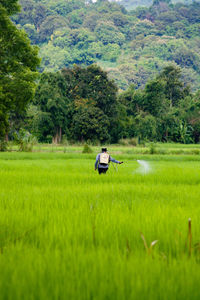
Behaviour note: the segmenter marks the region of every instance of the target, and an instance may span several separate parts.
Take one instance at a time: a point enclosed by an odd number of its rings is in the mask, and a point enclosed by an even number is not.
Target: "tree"
[[[101,68],[96,65],[91,65],[86,68],[82,68],[75,65],[73,69],[63,69],[62,73],[67,83],[68,81],[70,85],[69,94],[72,99],[80,98],[85,99],[92,99],[95,103],[96,107],[100,109],[109,117],[114,117],[117,115],[115,114],[117,103],[117,87],[114,82],[108,79],[107,73],[102,70]]]
[[[171,0],[154,0],[153,3],[153,5],[156,5],[163,2],[163,3],[167,3],[167,4],[171,3]]]
[[[144,92],[140,90],[136,90],[134,85],[130,85],[128,89],[119,95],[119,102],[126,107],[127,115],[136,117],[140,111],[141,110],[143,109],[144,96]]]
[[[161,80],[155,80],[146,84],[145,89],[145,93],[143,103],[143,110],[148,112],[152,115],[156,117],[160,116],[163,111],[166,110],[167,106],[166,105],[166,100],[164,92],[165,85],[163,81]]]
[[[188,123],[189,128],[193,128],[192,129],[191,135],[193,139],[193,142],[198,143],[200,142],[200,89],[197,93],[191,96],[185,98],[185,100],[182,104],[180,109],[181,109],[184,120],[187,125]]]
[[[39,32],[39,36],[40,42],[44,42],[50,40],[51,36],[55,30],[59,28],[68,27],[68,23],[67,22],[63,17],[59,16],[48,16],[41,25],[40,28]]]
[[[80,107],[77,112],[74,116],[72,121],[71,132],[72,137],[74,140],[85,141],[89,140],[92,141],[108,142],[110,141],[109,126],[109,119],[99,108],[92,106],[88,107]]]
[[[167,99],[168,99],[170,107],[177,106],[180,101],[187,95],[189,94],[189,91],[187,87],[184,87],[184,85],[182,81],[181,80],[181,71],[179,68],[172,66],[167,66],[169,67],[165,67],[164,69],[157,78],[163,80],[165,83],[164,93],[165,93]]]
[[[70,23],[70,27],[73,28],[73,29],[78,28],[82,25],[84,17],[84,12],[81,8],[80,10],[75,10],[68,14],[68,16]]]
[[[34,11],[35,7],[35,2],[32,0],[21,0],[20,2],[21,8],[20,13],[14,15],[12,18],[17,24],[23,25],[33,23],[33,16],[32,12]]]
[[[115,12],[111,14],[111,19],[112,17],[115,26],[119,27],[123,27],[129,23],[127,16],[119,12]]]
[[[69,123],[68,116],[69,105],[68,98],[65,96],[66,86],[63,76],[58,72],[56,73],[43,73],[41,77],[40,82],[36,90],[34,104],[38,106],[40,110],[39,124],[38,125],[39,139],[43,140],[47,139],[47,136],[52,136],[52,143],[60,143],[62,138],[62,134],[65,133]]]
[[[115,62],[120,54],[120,48],[118,44],[107,44],[102,47],[102,58],[106,61],[108,61]]]
[[[74,101],[81,99],[87,99],[92,102],[95,107],[101,110],[108,119],[110,124],[108,128],[109,133],[111,137],[112,142],[117,141],[119,137],[119,129],[120,117],[119,104],[117,100],[117,88],[113,81],[108,79],[107,74],[99,67],[95,65],[91,65],[86,68],[82,68],[75,65],[73,69],[63,69],[62,73],[65,78],[66,83],[68,83],[68,88],[66,93],[71,100]]]
[[[42,47],[41,48],[40,53],[42,56],[45,52],[44,59],[42,60],[41,69],[42,71],[49,72],[54,72],[60,70],[63,66],[67,66],[66,67],[72,62],[72,58],[69,52],[57,46],[55,46],[51,43],[49,43],[49,44]]]
[[[118,137],[123,126],[120,117],[121,111],[116,97],[117,89],[113,82],[107,79],[107,74],[98,67],[94,65],[86,68],[81,68],[75,65],[73,69],[65,69],[61,72],[53,73],[43,73],[35,93],[34,107],[29,105],[28,116],[28,129],[32,126],[40,141],[48,141],[51,136],[54,143],[60,143],[63,134],[66,134],[68,138],[76,141],[97,140],[101,142],[108,141],[117,141]],[[37,119],[37,127],[35,120],[32,118]]]
[[[67,0],[60,0],[58,1],[51,1],[50,6],[51,9],[56,11],[59,14],[63,16],[65,16],[67,15],[74,10],[80,9],[84,7],[85,5],[85,1],[77,0],[65,1]]]
[[[40,3],[35,3],[35,1],[31,0],[20,0],[21,9],[20,13],[12,17],[14,21],[18,24],[24,25],[27,24],[33,24],[38,32],[40,27],[40,26],[45,19],[51,12],[48,8]]]
[[[100,18],[100,14],[97,13],[99,12],[94,11],[96,12],[91,12],[87,14],[86,15],[83,23],[83,27],[85,27],[91,30],[91,31],[95,31],[94,30],[97,24],[98,19]]]
[[[97,37],[103,44],[114,43],[121,45],[125,42],[125,38],[124,34],[119,31],[117,27],[112,23],[114,22],[108,21],[106,22],[100,21],[97,25],[95,29],[95,34],[96,32]]]
[[[37,67],[40,61],[37,55],[38,53],[38,49],[30,45],[30,42],[27,36],[24,32],[17,29],[10,19],[9,16],[15,13],[19,10],[18,1],[16,0],[3,0],[0,4],[0,140],[4,140],[6,132],[8,134],[8,117],[11,112],[20,112],[24,110],[27,104],[34,96],[35,82],[34,82],[37,76]]]
[[[135,135],[139,137],[140,139],[145,140],[150,140],[152,141],[156,139],[156,135],[157,133],[156,128],[157,130],[157,125],[156,118],[149,114],[143,113],[145,112],[140,112],[135,119],[134,125],[133,125],[135,128]]]

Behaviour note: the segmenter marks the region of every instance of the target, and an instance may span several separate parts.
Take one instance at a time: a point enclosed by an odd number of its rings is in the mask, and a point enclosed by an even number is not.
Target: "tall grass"
[[[2,153],[0,159],[0,299],[142,299],[199,299],[200,293],[199,283],[200,273],[199,264],[200,260],[198,248],[194,246],[200,241],[200,208],[199,201],[200,191],[200,160],[198,156],[183,157],[159,156],[146,156],[151,167],[151,172],[144,175],[136,172],[139,163],[130,155],[119,154],[116,158],[126,162],[118,168],[117,174],[111,166],[106,175],[99,176],[94,170],[95,154],[39,153]],[[188,230],[188,218],[192,220],[192,235],[191,246],[189,249]],[[149,250],[145,248],[141,233],[144,238]],[[149,246],[156,240],[156,245]]]
[[[124,145],[108,145],[108,148],[111,153],[133,155],[146,155],[150,154],[169,155],[193,155],[200,156],[200,144],[186,144],[164,143],[147,143],[144,145],[139,145],[135,146],[134,143],[135,140],[127,140],[129,141],[124,140]],[[81,153],[84,149],[84,144],[69,145],[65,143],[65,144],[56,145],[52,144],[40,144],[33,146],[33,151],[37,152],[64,153],[70,154],[77,153]],[[18,151],[18,147],[15,145],[9,142],[9,151]],[[98,152],[101,148],[101,146],[90,146],[93,152]],[[153,154],[152,152],[153,149]]]

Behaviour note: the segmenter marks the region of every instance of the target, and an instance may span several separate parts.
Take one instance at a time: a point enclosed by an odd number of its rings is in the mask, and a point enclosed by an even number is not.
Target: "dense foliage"
[[[57,143],[61,141],[63,134],[68,139],[78,141],[84,141],[89,139],[96,142],[115,141],[118,139],[119,125],[119,106],[117,100],[117,88],[115,84],[107,78],[107,74],[97,66],[93,65],[86,68],[81,68],[76,66],[72,69],[63,69],[61,73],[43,73],[39,84],[36,90],[34,103],[30,105],[27,114],[27,123],[26,128],[38,136],[38,140],[47,142],[52,140]]]
[[[36,68],[39,62],[36,48],[30,45],[26,34],[15,27],[8,17],[18,10],[17,1],[11,0],[1,4],[1,24],[2,28],[1,39],[1,80],[0,88],[1,104],[0,108],[1,138],[4,139],[9,127],[9,138],[34,135],[42,142],[49,142],[60,143],[64,138],[70,141],[89,141],[97,143],[116,142],[122,138],[133,138],[139,141],[171,141],[185,143],[200,142],[200,94],[197,89],[200,76],[200,57],[198,50],[200,46],[198,34],[200,27],[199,18],[200,4],[196,2],[188,6],[181,4],[174,5],[168,0],[155,0],[150,8],[139,8],[134,11],[127,12],[124,7],[106,0],[100,0],[95,3],[79,0],[67,1],[32,1],[22,0],[23,9],[21,13],[15,16],[13,20],[26,30],[34,43],[39,44],[44,55],[41,71],[43,72],[37,85],[35,96],[34,92],[36,73]],[[98,64],[107,66],[114,63],[116,68],[110,68],[108,74]],[[117,64],[121,71],[116,74]],[[117,89],[123,86],[125,92]],[[115,81],[110,79],[114,73]]]
[[[145,6],[143,7],[148,7],[150,6],[157,1],[158,2],[157,0],[118,0],[117,2],[123,5],[126,9],[130,10],[135,8],[138,7]],[[172,0],[171,2],[174,4],[177,3],[191,4],[193,2],[199,2],[199,0]],[[168,0],[162,0],[162,2],[166,2],[169,3],[170,1]]]
[[[5,136],[8,132],[8,121],[9,117],[12,113],[16,114],[23,111],[26,105],[33,97],[33,93],[35,84],[34,82],[37,73],[36,68],[39,63],[39,59],[37,56],[38,51],[36,47],[31,46],[29,40],[24,32],[17,29],[10,20],[9,16],[17,12],[19,8],[17,4],[17,0],[7,0],[5,1],[0,1],[0,148],[2,148],[2,142],[5,138]]]
[[[184,143],[199,142],[200,138],[199,125],[200,127],[200,114],[199,110],[200,100],[200,96],[199,92],[193,95],[191,93],[189,88],[184,86],[181,77],[180,69],[169,66],[164,69],[155,79],[147,83],[144,90],[137,90],[132,86],[126,91],[119,96],[119,99],[126,109],[128,117],[132,119],[128,133],[129,136],[136,136],[144,140],[148,140],[171,141]]]
[[[76,64],[85,66],[94,63],[99,64],[103,69],[107,70],[110,78],[114,79],[119,87],[125,90],[131,83],[137,87],[144,86],[150,77],[152,78],[160,72],[166,65],[171,64],[183,68],[182,75],[185,83],[190,83],[192,90],[197,90],[200,86],[200,45],[199,41],[200,21],[200,2],[183,1],[186,3],[177,3],[166,0],[146,1],[140,1],[140,5],[154,3],[149,7],[138,8],[132,11],[128,11],[122,6],[115,2],[110,2],[106,0],[100,0],[96,2],[81,0],[56,0],[20,0],[22,11],[13,18],[18,27],[25,29],[33,43],[39,45],[42,59],[41,71],[57,71],[64,67],[68,67]],[[130,1],[137,4],[138,1]]]
[[[137,89],[132,84],[124,93],[117,94],[117,88],[113,81],[108,80],[107,74],[95,64],[86,68],[75,66],[71,69],[63,69],[62,72],[50,73],[43,73],[37,88],[34,103],[30,105],[26,117],[25,128],[38,137],[39,141],[44,142],[61,142],[62,138],[72,141],[88,141],[97,143],[112,142],[116,142],[122,138],[136,138],[140,141],[171,141],[185,143],[200,142],[200,92],[192,94],[188,86],[185,86],[181,78],[181,70],[172,66],[165,67],[160,74],[152,80],[148,81],[144,89]]]

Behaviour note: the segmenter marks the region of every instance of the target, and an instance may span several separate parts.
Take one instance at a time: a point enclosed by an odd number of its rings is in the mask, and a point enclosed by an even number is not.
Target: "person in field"
[[[109,167],[109,165],[110,161],[118,164],[122,164],[124,162],[117,161],[119,160],[116,160],[109,155],[107,151],[107,148],[102,148],[102,152],[97,155],[95,165],[95,171],[96,171],[98,167],[98,170],[99,174],[106,173]]]

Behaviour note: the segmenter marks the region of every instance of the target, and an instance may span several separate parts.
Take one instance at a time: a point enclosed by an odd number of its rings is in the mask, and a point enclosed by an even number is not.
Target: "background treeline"
[[[65,67],[70,67],[74,64],[85,66],[96,63],[108,72],[109,78],[114,79],[120,89],[125,90],[131,83],[138,87],[144,87],[149,78],[154,78],[166,65],[173,64],[182,68],[182,76],[185,83],[189,83],[193,92],[200,88],[200,45],[199,41],[200,23],[200,2],[184,1],[178,3],[167,0],[142,1],[125,1],[135,5],[152,5],[148,7],[139,7],[135,10],[127,11],[123,5],[105,0],[100,0],[96,2],[81,0],[20,0],[21,12],[13,17],[13,21],[21,28],[26,31],[33,44],[39,45],[42,59],[40,71],[57,71]],[[124,4],[125,0],[120,3]]]
[[[50,73],[43,73],[37,87],[34,100],[29,106],[26,114],[20,126],[37,137],[40,142],[50,142],[59,143],[65,140],[75,142],[79,141],[83,142],[102,143],[115,143],[124,138],[129,139],[133,138],[131,143],[136,144],[138,142],[153,141],[191,143],[198,143],[200,140],[200,91],[192,94],[188,86],[184,85],[181,79],[181,70],[173,66],[168,66],[156,77],[147,83],[144,89],[137,89],[132,85],[125,91],[119,94],[117,87],[113,81],[109,80],[106,73],[98,65],[92,65],[85,68],[75,66],[71,69],[64,69],[60,72]],[[16,129],[16,124],[20,124],[18,119],[11,121],[13,125],[13,133]],[[12,128],[10,132],[12,135]]]

